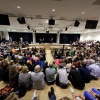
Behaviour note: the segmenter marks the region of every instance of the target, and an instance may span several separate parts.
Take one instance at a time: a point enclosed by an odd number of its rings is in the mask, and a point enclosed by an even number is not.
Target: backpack
[[[12,87],[11,87],[8,85],[4,87],[5,88],[0,89],[0,100],[3,100],[11,93]]]

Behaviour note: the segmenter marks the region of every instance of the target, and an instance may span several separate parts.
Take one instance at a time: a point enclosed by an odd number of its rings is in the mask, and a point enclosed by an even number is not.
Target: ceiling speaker
[[[87,20],[86,22],[85,29],[96,29],[98,22],[98,20]]]
[[[69,29],[66,27],[65,30],[66,31]]]
[[[77,19],[74,24],[75,27],[78,27],[80,23]]]
[[[0,14],[0,25],[10,25],[10,23],[8,15],[4,14]]]
[[[48,24],[51,25],[55,25],[55,20],[53,19],[49,19],[48,23],[49,22]]]
[[[27,27],[30,31],[30,26],[28,26]]]
[[[20,17],[16,20],[21,24],[25,24],[26,22],[25,23],[25,18],[24,17]]]

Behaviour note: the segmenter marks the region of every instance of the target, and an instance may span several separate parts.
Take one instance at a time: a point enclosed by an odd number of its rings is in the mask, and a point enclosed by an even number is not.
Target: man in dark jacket
[[[85,83],[89,83],[91,81],[91,77],[89,69],[86,67],[86,63],[84,62],[82,62],[82,66],[80,67],[79,68],[80,74],[81,72],[82,79],[83,79]]]
[[[69,74],[68,78],[73,86],[76,88],[81,90],[84,89],[85,85],[85,84],[78,69],[76,68],[74,67],[76,66],[73,66]]]

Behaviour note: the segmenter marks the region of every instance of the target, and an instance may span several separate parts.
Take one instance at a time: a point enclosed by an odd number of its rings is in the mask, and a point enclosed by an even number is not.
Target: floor
[[[55,85],[51,85],[53,86],[55,90],[55,94],[57,98],[56,100],[58,100],[63,97],[66,96],[67,96],[72,100],[73,100],[72,97],[71,93],[70,92],[70,88],[69,87],[66,89],[62,89]],[[84,90],[77,90],[78,89],[74,89],[74,92],[77,94],[82,94],[83,96],[84,91],[85,90],[86,90],[90,91],[92,87],[94,87],[100,89],[100,80],[96,80],[98,81],[92,81],[89,83],[85,85],[85,89]],[[39,90],[37,91],[39,100],[49,100],[48,97],[48,91],[49,91],[51,86],[48,86],[46,85],[44,90]],[[32,100],[33,95],[34,91],[33,88],[32,90],[27,92],[25,96],[22,98],[20,99],[23,100]],[[53,60],[53,56],[52,58],[51,51],[50,50],[46,50],[46,57],[48,62],[54,61]],[[0,84],[0,89],[4,87],[6,84],[1,81]]]

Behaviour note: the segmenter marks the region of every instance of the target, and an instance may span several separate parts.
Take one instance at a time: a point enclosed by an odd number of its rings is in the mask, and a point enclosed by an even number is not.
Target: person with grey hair
[[[69,83],[67,73],[65,67],[64,69],[64,65],[65,64],[61,63],[59,65],[59,70],[57,71],[56,84],[57,85],[64,89],[66,89],[68,87]]]
[[[46,76],[46,80],[48,85],[51,85],[55,83],[55,78],[56,70],[57,69],[53,68],[53,64],[51,62],[49,65],[49,68],[46,68],[46,72],[45,70]]]
[[[92,79],[97,80],[100,76],[100,68],[95,62],[92,58],[90,61],[90,66],[89,64],[88,68],[90,71],[90,72]]]
[[[33,88],[36,89],[44,89],[45,85],[44,79],[44,75],[42,71],[41,73],[41,70],[40,65],[36,65],[34,69],[34,72],[31,73],[31,78],[33,82]]]

